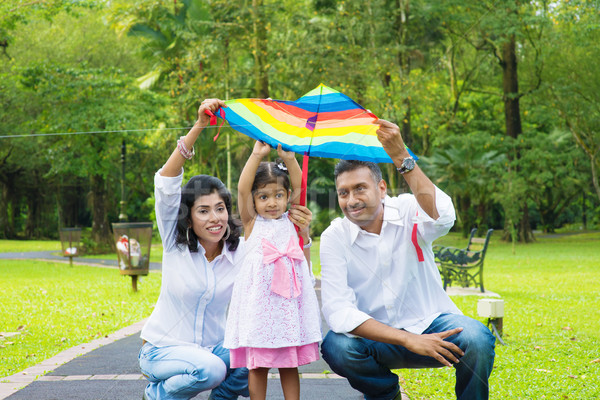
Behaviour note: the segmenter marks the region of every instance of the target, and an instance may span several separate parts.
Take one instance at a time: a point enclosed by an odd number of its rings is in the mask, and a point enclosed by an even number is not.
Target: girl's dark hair
[[[182,189],[180,205],[176,230],[176,244],[181,248],[188,247],[190,252],[198,252],[198,239],[192,228],[188,230],[192,223],[191,214],[194,202],[201,196],[209,195],[216,192],[224,202],[228,213],[228,222],[230,233],[226,242],[230,251],[235,251],[239,244],[241,232],[241,223],[232,217],[232,198],[231,194],[224,184],[218,178],[208,175],[196,175],[190,179]]]
[[[255,176],[252,188],[252,194],[258,189],[270,183],[281,183],[284,187],[286,191],[289,191],[291,186],[288,172],[284,162],[280,159],[278,159],[274,162],[261,162],[258,167]]]

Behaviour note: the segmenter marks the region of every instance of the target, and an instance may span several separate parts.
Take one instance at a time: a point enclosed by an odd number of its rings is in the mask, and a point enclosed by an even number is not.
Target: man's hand
[[[413,334],[409,334],[404,345],[407,349],[414,353],[434,358],[443,365],[452,367],[452,364],[460,362],[458,357],[462,357],[464,353],[460,348],[453,343],[443,340],[460,332],[464,329],[462,328],[456,328],[451,330],[432,334],[423,334],[419,335]]]
[[[378,139],[382,144],[383,148],[393,161],[401,163],[403,159],[409,156],[409,154],[404,144],[399,127],[395,124],[386,120],[378,119],[372,123],[379,125],[379,129],[376,132]]]
[[[373,319],[369,319],[363,323],[349,333],[375,341],[403,346],[413,353],[434,358],[443,365],[452,367],[452,363],[457,363],[464,353],[459,347],[452,343],[444,340],[444,339],[461,332],[464,328],[457,328],[439,333],[429,334],[415,334],[388,326]]]

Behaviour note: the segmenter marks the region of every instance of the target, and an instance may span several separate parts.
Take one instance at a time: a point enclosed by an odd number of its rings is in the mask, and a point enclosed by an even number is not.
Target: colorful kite
[[[295,101],[288,101],[261,99],[239,99],[225,101],[226,106],[219,109],[217,114],[229,123],[232,128],[253,138],[266,143],[275,149],[280,143],[284,150],[303,154],[302,177],[300,204],[305,205],[306,197],[308,162],[309,156],[389,163],[393,162],[383,148],[377,137],[376,131],[379,126],[373,123],[378,118],[347,96],[321,83],[319,86]],[[211,116],[211,125],[216,124],[216,116],[210,112],[206,112]],[[412,157],[417,160],[416,156],[407,148]],[[300,236],[300,248],[304,244]]]
[[[253,138],[269,144],[274,149],[280,143],[284,150],[312,156],[389,163],[393,162],[383,148],[376,135],[377,126],[372,122],[378,119],[373,113],[366,110],[346,95],[324,85],[320,85],[295,101],[268,100],[262,99],[239,99],[225,101],[226,107],[220,108],[217,115],[227,121],[232,128]]]

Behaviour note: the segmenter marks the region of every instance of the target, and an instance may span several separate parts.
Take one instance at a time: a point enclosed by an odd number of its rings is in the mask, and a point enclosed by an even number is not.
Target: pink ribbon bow
[[[285,298],[293,298],[298,297],[301,293],[301,284],[298,280],[295,268],[295,259],[300,261],[304,258],[304,254],[293,237],[288,244],[286,251],[282,253],[275,246],[265,239],[262,240],[263,252],[263,264],[269,264],[274,263],[274,268],[271,286],[271,291]],[[294,286],[290,288],[290,277],[282,257],[286,257],[290,260],[291,268],[291,278]]]

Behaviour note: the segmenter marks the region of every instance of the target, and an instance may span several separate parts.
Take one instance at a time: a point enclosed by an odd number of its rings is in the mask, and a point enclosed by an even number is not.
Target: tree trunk
[[[407,50],[408,46],[408,22],[410,10],[410,0],[396,0],[396,5],[397,9],[395,23],[395,29],[400,50],[398,52],[397,58],[400,71],[400,84],[402,88],[407,87],[411,70],[410,55]],[[411,103],[409,95],[406,95],[402,102],[404,106],[404,114],[401,121],[398,123],[404,143],[410,148],[412,144],[411,115]],[[398,185],[401,192],[410,192],[409,186],[404,179],[399,179]]]
[[[91,197],[90,199],[92,211],[92,231],[91,233],[93,241],[97,243],[100,246],[111,245],[112,241],[110,237],[110,233],[106,211],[106,183],[105,178],[100,175],[93,175],[91,178]]]
[[[269,85],[267,69],[267,34],[263,16],[263,0],[252,0],[253,34],[253,52],[255,63],[254,67],[255,83],[255,93],[258,98],[269,98]]]
[[[522,127],[520,115],[519,92],[517,65],[516,44],[515,35],[510,35],[508,39],[502,46],[502,59],[500,63],[503,71],[503,94],[505,118],[506,135],[514,139],[522,134]],[[517,235],[520,241],[529,242],[533,240],[532,232],[530,227],[528,211],[526,199],[522,205],[520,220],[517,224],[518,231]],[[519,159],[520,155],[518,151],[514,155],[508,154],[509,159]]]
[[[503,70],[503,93],[505,118],[506,134],[513,138],[517,138],[522,132],[522,128],[520,115],[519,94],[517,66],[516,49],[515,36],[511,35],[508,41],[502,46],[503,60],[501,63]]]
[[[10,197],[11,190],[8,185],[2,184],[2,188],[0,200],[0,238],[7,239],[11,239],[15,237],[14,228],[14,219],[9,213],[10,206],[11,202],[11,195]]]

